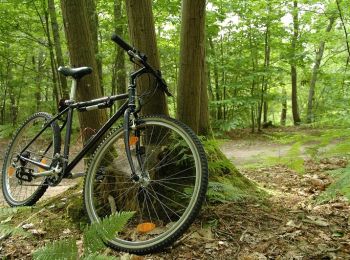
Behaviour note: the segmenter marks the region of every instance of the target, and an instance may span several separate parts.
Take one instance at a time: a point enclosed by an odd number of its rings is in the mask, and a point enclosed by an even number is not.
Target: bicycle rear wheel
[[[157,251],[169,245],[185,232],[198,213],[205,196],[208,180],[207,162],[204,150],[199,140],[189,127],[178,121],[164,116],[152,116],[139,119],[140,122],[131,134],[130,143],[132,150],[132,157],[138,176],[141,178],[137,181],[132,181],[130,167],[125,153],[124,132],[122,128],[113,132],[104,140],[96,151],[90,163],[84,185],[84,199],[85,207],[89,217],[92,222],[98,221],[114,213],[125,211],[133,211],[134,215],[128,222],[123,231],[117,234],[115,238],[107,243],[112,248],[138,254],[144,254]]]
[[[31,172],[40,172],[44,170],[28,162],[24,162],[18,160],[18,156],[22,150],[43,128],[46,123],[51,119],[51,115],[41,112],[33,115],[27,119],[17,131],[10,143],[6,153],[2,170],[2,190],[5,199],[10,206],[30,206],[36,203],[44,193],[48,187],[45,181],[46,177],[41,177],[33,179],[22,180],[28,178]],[[28,158],[35,161],[50,165],[55,154],[60,152],[60,131],[58,123],[54,122],[21,154]]]

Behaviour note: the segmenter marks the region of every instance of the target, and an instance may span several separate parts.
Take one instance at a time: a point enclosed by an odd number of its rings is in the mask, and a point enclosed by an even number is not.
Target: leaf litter
[[[334,181],[327,175],[326,171],[347,166],[347,160],[336,158],[330,158],[317,162],[310,160],[305,161],[305,174],[302,175],[282,165],[277,165],[255,169],[242,169],[241,172],[266,190],[270,195],[265,201],[250,200],[213,204],[205,203],[204,208],[195,222],[185,234],[169,248],[162,252],[144,256],[139,256],[108,250],[110,255],[119,256],[123,259],[236,259],[244,260],[263,259],[350,259],[350,204],[346,198],[339,196],[323,204],[318,204],[316,198]],[[31,259],[31,254],[35,249],[52,240],[59,239],[62,234],[66,236],[71,235],[79,238],[81,234],[79,228],[72,226],[63,228],[61,233],[48,228],[52,219],[56,216],[64,215],[64,209],[48,205],[47,210],[40,213],[40,223],[26,223],[29,230],[40,230],[40,239],[23,238],[15,236],[0,242],[0,256],[10,259]]]

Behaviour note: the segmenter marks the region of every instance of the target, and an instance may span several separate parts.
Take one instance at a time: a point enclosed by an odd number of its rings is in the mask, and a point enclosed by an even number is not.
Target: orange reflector
[[[10,166],[9,165],[7,172],[9,177],[12,177],[14,175],[15,171],[16,171],[14,167]]]
[[[42,164],[47,164],[47,161],[44,157],[41,161]],[[39,173],[40,173],[45,171],[46,170],[40,167],[38,169]]]
[[[131,136],[129,140],[129,145],[135,145],[138,141],[140,139],[136,136]]]
[[[141,233],[146,233],[152,231],[156,227],[154,223],[148,222],[144,223],[142,223],[137,226],[137,231]]]

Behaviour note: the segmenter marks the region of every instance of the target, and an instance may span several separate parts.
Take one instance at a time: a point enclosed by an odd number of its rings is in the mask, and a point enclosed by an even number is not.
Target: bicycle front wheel
[[[144,254],[157,251],[169,245],[185,232],[198,213],[205,196],[208,180],[208,171],[207,162],[204,150],[200,142],[191,129],[179,121],[163,116],[151,116],[139,119],[139,124],[131,131],[130,142],[132,157],[139,180],[137,181],[132,180],[130,167],[125,153],[124,132],[122,128],[111,133],[99,146],[91,160],[84,184],[84,201],[86,210],[91,221],[95,222],[116,213],[131,210],[134,214],[122,231],[117,234],[114,239],[108,241],[108,245],[116,249],[138,254]]]

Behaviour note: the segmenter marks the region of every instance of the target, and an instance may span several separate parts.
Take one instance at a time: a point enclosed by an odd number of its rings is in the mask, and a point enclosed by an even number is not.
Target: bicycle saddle
[[[91,67],[82,67],[74,68],[64,67],[60,66],[57,70],[65,76],[71,76],[75,79],[79,79],[86,75],[90,74],[93,71]]]

